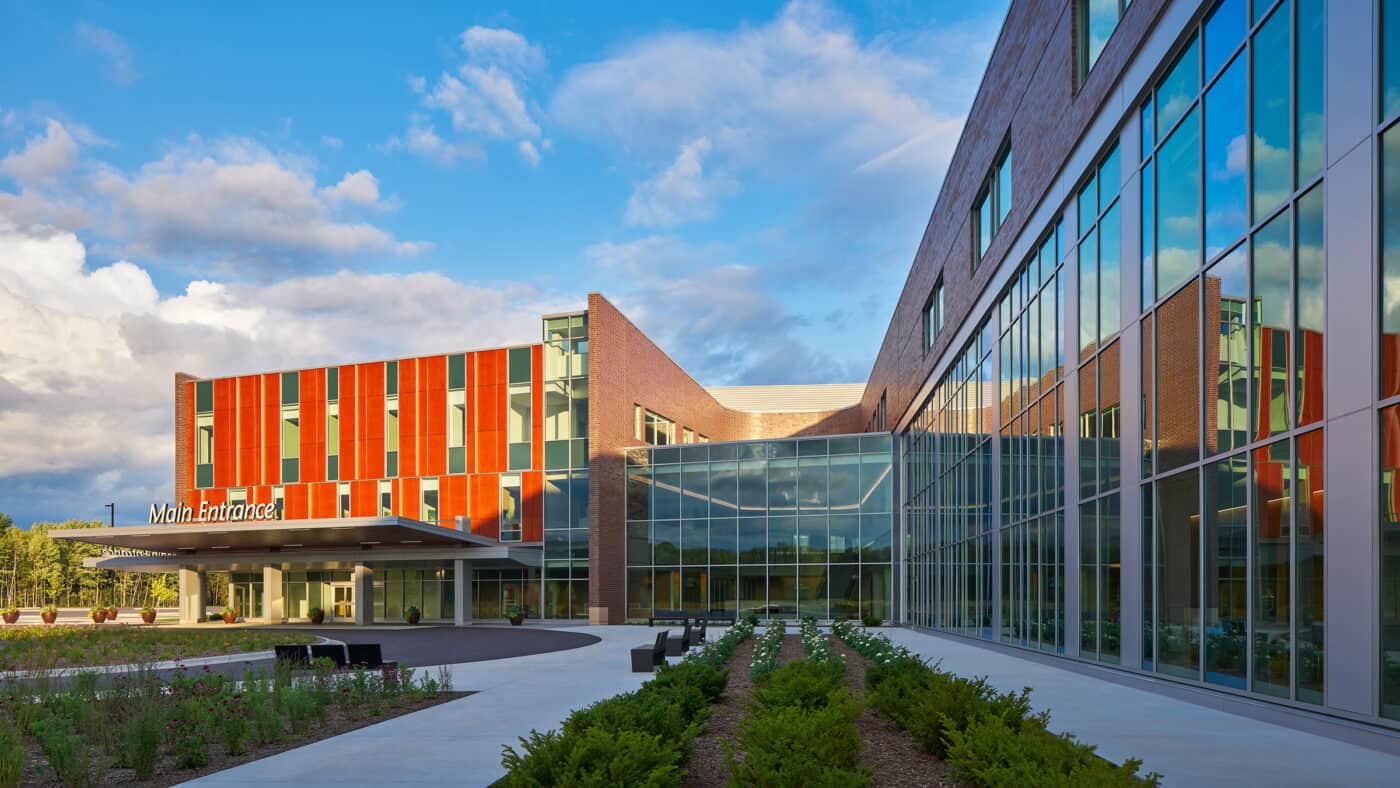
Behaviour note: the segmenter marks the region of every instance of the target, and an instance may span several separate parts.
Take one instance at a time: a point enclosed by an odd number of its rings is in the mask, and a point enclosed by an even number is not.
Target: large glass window
[[[943,287],[941,276],[935,284],[923,311],[924,348],[926,353],[931,347],[942,329],[943,311]]]
[[[1008,144],[999,153],[987,177],[981,192],[974,202],[973,213],[973,233],[974,267],[985,255],[992,239],[998,232],[1010,209],[1012,197],[1012,157]]]
[[[1077,82],[1081,85],[1099,57],[1118,23],[1120,17],[1132,0],[1076,0],[1078,18],[1075,28],[1077,36]]]
[[[519,474],[501,474],[500,479],[500,511],[499,515],[500,541],[520,541],[522,537],[522,512],[521,479]]]
[[[281,374],[281,479],[284,483],[295,482],[299,479],[300,424],[299,389],[299,375],[296,371]]]

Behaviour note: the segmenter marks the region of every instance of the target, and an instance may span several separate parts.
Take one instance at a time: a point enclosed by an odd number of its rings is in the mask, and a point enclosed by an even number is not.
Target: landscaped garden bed
[[[156,628],[137,625],[103,625],[99,626],[8,626],[0,630],[0,671],[23,671],[121,664],[140,664],[229,654],[268,651],[276,644],[307,644],[318,640],[314,635],[295,632],[230,628],[201,630]]]
[[[45,679],[5,681],[0,687],[0,788],[22,785],[171,785],[465,695],[453,692],[448,672],[419,676],[406,667],[336,672],[329,660],[317,660],[312,671],[292,672],[288,666],[248,672],[242,682],[204,671],[173,679],[162,679],[153,670],[121,676],[100,685],[97,672],[83,672],[62,684]]]

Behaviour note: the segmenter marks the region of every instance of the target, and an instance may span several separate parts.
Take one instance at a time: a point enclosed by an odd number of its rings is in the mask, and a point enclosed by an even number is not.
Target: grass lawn
[[[104,625],[100,627],[80,626],[6,626],[0,630],[0,670],[26,670],[140,663],[269,650],[276,644],[298,644],[315,642],[315,636],[285,630],[271,631],[238,628],[199,630],[170,629],[149,627]]]

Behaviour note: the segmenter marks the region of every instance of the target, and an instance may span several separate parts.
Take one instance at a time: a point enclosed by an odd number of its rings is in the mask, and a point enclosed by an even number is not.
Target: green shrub
[[[585,730],[597,727],[612,731],[633,730],[662,735],[668,741],[687,741],[698,733],[708,706],[704,694],[696,687],[685,685],[669,685],[655,686],[650,682],[640,690],[612,697],[575,712],[566,719],[562,728],[564,735],[581,733]]]
[[[878,627],[883,623],[883,619],[878,616],[866,613],[862,615],[861,620],[862,624],[866,627]]]
[[[1012,730],[1018,730],[1030,713],[1029,688],[1023,689],[1021,693],[998,693],[984,678],[965,679],[924,666],[924,670],[911,670],[908,665],[873,667],[868,672],[868,697],[871,704],[906,730],[927,750],[941,758],[947,757],[946,730],[964,731],[978,716],[989,715],[1003,719]]]
[[[680,786],[682,777],[680,766],[683,754],[679,748],[665,741],[663,736],[632,730],[613,732],[601,727],[593,727],[576,734],[532,731],[529,737],[520,739],[523,753],[518,753],[510,746],[504,747],[502,763],[509,772],[498,784],[504,786],[552,786],[561,785],[603,788],[609,786]]]
[[[771,708],[793,706],[809,710],[821,708],[831,702],[832,693],[844,693],[844,672],[839,665],[806,661],[788,662],[765,677],[753,688],[753,699],[759,706]]]
[[[1157,785],[1161,776],[1152,772],[1144,777],[1137,775],[1141,762],[1132,758],[1119,767],[1096,755],[1094,747],[1077,742],[1071,736],[1058,736],[1050,732],[1036,719],[1029,720],[1017,730],[1001,717],[988,714],[973,720],[962,732],[951,727],[946,732],[948,743],[948,760],[960,779],[971,785],[982,786],[1014,785],[1035,788],[1072,788],[1089,785],[1105,788],[1127,788],[1144,784]]]
[[[742,764],[736,759],[734,749],[729,753],[728,760],[732,783],[765,788],[784,788],[788,786],[862,786],[870,784],[870,773],[858,766],[862,741],[854,720],[861,710],[860,704],[847,695],[837,695],[826,705],[813,711],[796,705],[761,709],[750,715],[740,728],[737,749],[744,753]]]
[[[120,763],[133,769],[138,780],[149,780],[154,773],[158,758],[162,739],[162,726],[160,713],[157,709],[148,707],[132,717],[122,731]]]
[[[17,730],[7,719],[0,718],[0,788],[17,788],[21,783],[23,776],[26,759],[26,753]]]
[[[315,699],[310,692],[301,686],[280,687],[277,693],[278,705],[287,718],[292,733],[299,736],[305,734],[309,729],[311,721],[318,713],[318,707]]]
[[[177,734],[173,747],[173,752],[177,768],[188,769],[202,768],[210,763],[210,754],[208,740],[202,731],[185,731]]]
[[[699,690],[710,704],[717,701],[722,695],[727,685],[729,674],[728,670],[697,661],[683,661],[674,665],[663,665],[658,668],[655,677],[648,685],[653,687],[672,686],[692,686]]]
[[[64,720],[57,717],[51,717],[35,724],[32,731],[40,746],[59,780],[69,786],[83,786],[89,783],[89,769],[88,751],[81,737],[71,732]]]

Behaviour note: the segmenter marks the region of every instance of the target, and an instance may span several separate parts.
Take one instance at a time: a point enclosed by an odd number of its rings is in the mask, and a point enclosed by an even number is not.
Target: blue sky
[[[705,385],[865,380],[1005,12],[1005,3],[824,3],[586,4],[395,8],[354,3],[109,5],[0,4],[0,509],[19,521],[97,516],[114,497],[127,521],[172,494],[172,372],[216,375],[535,340],[539,313],[578,306],[590,289],[603,291]]]

